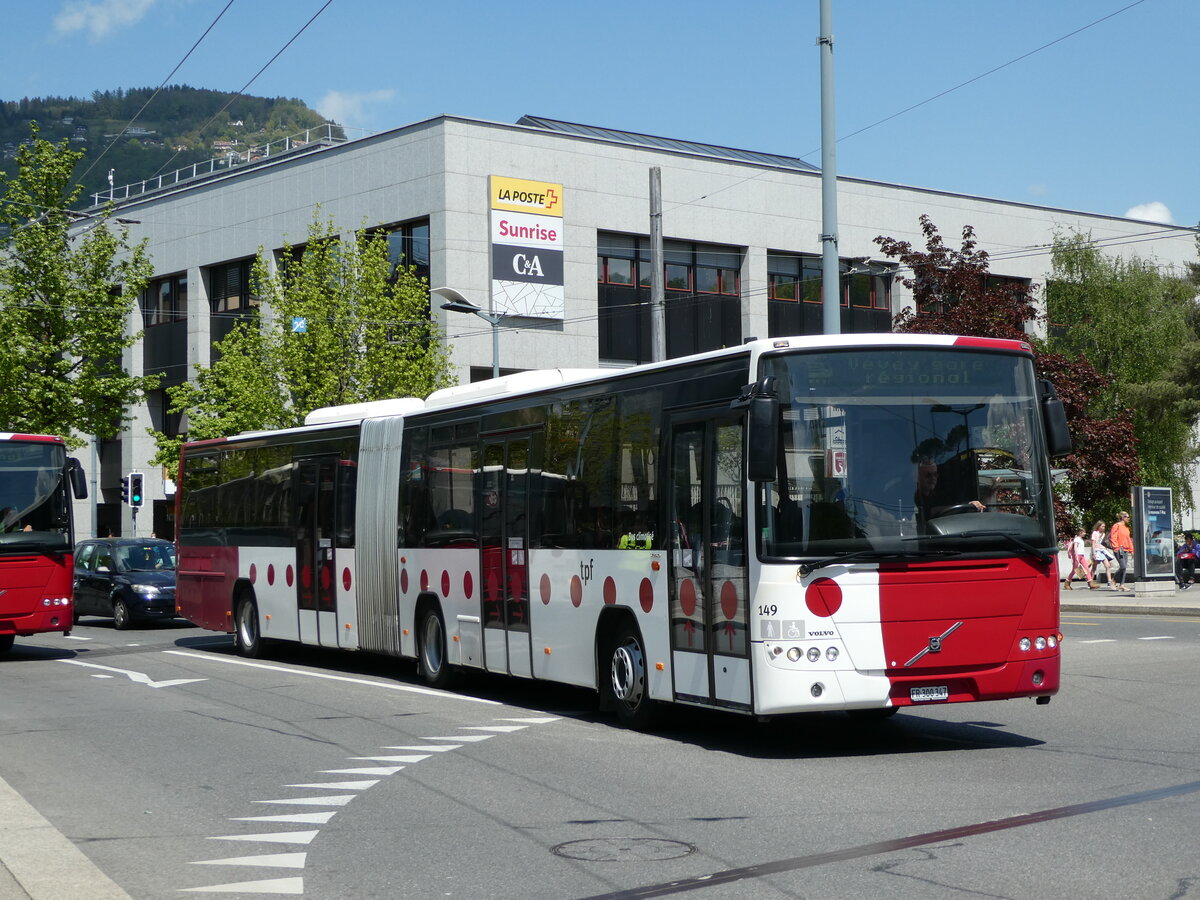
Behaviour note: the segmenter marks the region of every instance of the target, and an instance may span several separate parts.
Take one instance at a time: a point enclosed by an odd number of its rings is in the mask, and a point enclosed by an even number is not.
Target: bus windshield
[[[0,441],[0,552],[27,552],[33,546],[46,550],[70,550],[68,500],[64,486],[65,450],[61,445],[47,442]]]
[[[955,349],[879,347],[764,357],[760,375],[774,377],[781,431],[777,477],[759,493],[760,553],[765,558],[825,557],[852,554],[866,558],[942,552],[1043,551],[1055,545],[1052,491],[1037,407],[1037,385],[1029,357]]]

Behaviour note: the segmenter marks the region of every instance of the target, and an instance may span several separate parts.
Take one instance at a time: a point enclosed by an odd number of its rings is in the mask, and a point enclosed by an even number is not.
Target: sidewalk
[[[1200,583],[1185,590],[1142,592],[1135,589],[1133,593],[1116,591],[1104,586],[1091,591],[1085,583],[1076,582],[1072,590],[1063,590],[1060,583],[1060,607],[1063,612],[1089,612],[1152,615],[1200,616]]]

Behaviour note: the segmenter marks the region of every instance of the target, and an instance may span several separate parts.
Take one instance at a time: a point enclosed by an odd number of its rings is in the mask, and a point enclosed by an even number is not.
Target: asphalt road
[[[686,712],[659,734],[629,733],[593,711],[589,693],[484,677],[469,678],[457,693],[427,691],[406,662],[285,647],[261,662],[236,658],[229,639],[183,625],[117,633],[103,620],[85,620],[73,635],[23,639],[0,667],[0,774],[11,790],[0,794],[0,857],[14,872],[0,871],[0,897],[98,897],[106,876],[116,897],[301,895],[314,898],[819,897],[1177,898],[1200,892],[1200,712],[1200,618],[1103,614],[1064,610],[1065,686],[1048,707],[1028,701],[928,707],[868,726],[840,714],[757,722],[733,716]],[[77,848],[81,859],[62,864],[62,879],[89,873],[94,885],[45,893],[28,878],[42,867],[29,847],[60,860]],[[70,839],[56,855],[51,836]]]

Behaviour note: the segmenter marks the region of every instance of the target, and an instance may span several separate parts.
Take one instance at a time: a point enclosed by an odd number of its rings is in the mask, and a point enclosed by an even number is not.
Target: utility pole
[[[822,208],[822,264],[823,334],[840,334],[840,305],[841,295],[838,236],[835,111],[834,102],[833,41],[831,26],[831,0],[820,0],[820,35],[817,40],[820,50],[821,112],[822,151],[821,156]]]
[[[660,362],[666,358],[665,298],[662,218],[661,173],[660,167],[651,167],[649,181],[650,211],[651,265],[651,361]]]

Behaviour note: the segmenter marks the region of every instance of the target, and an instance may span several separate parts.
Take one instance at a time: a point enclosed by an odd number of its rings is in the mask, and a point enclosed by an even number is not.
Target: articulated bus
[[[1016,341],[929,335],[850,335],[760,340],[739,347],[629,369],[532,371],[407,399],[315,411],[301,427],[185,444],[177,498],[179,614],[200,626],[233,634],[238,652],[255,657],[268,639],[416,658],[423,679],[437,687],[465,668],[593,688],[626,725],[646,728],[667,703],[716,708],[762,716],[836,709],[882,717],[906,706],[1025,697],[1046,703],[1060,686],[1058,579],[1050,458],[1071,448],[1064,413],[1051,384],[1036,379],[1029,345]]]
[[[77,460],[67,457],[64,441],[59,437],[0,432],[0,654],[9,652],[16,637],[56,631],[68,634],[74,624],[72,599],[74,533],[72,496],[83,500],[87,495],[85,477]]]

